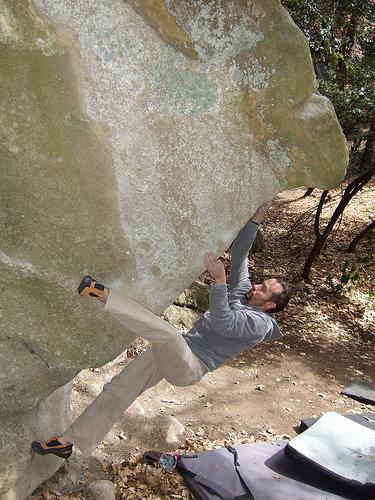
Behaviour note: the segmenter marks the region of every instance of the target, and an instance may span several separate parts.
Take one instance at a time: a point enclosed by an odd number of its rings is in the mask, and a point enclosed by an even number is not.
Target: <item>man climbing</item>
[[[102,392],[62,435],[54,437],[47,442],[33,441],[32,448],[42,456],[51,453],[66,459],[71,455],[73,444],[88,456],[105,436],[116,421],[138,396],[164,378],[174,386],[189,386],[200,380],[206,372],[216,369],[227,360],[262,341],[278,340],[282,335],[272,313],[283,310],[290,298],[290,288],[284,281],[276,278],[266,280],[261,284],[251,285],[248,269],[248,255],[263,217],[272,202],[268,201],[263,204],[237,235],[231,250],[231,269],[228,292],[226,282],[226,273],[223,263],[211,252],[204,254],[204,263],[214,282],[210,288],[210,306],[208,311],[196,321],[193,327],[187,334],[183,334],[141,305],[122,294],[106,287],[88,276],[83,279],[78,288],[79,294],[98,298],[101,309],[111,314],[128,329],[152,343],[152,347],[136,358],[108,383],[104,385]]]

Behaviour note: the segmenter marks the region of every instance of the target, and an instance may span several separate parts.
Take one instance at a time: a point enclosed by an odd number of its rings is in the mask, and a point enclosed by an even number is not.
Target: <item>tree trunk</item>
[[[323,233],[318,236],[305,264],[302,274],[302,277],[305,282],[309,282],[309,276],[312,265],[315,259],[319,255],[333,228],[337,221],[344,211],[346,207],[354,196],[367,184],[375,172],[375,167],[374,167],[359,177],[353,180],[346,188],[340,202],[339,203]]]
[[[319,221],[322,208],[327,192],[323,192],[316,215],[314,228],[316,237],[315,243],[306,261],[302,274],[302,278],[307,282],[309,281],[309,276],[312,265],[315,259],[320,253],[327,239],[339,217],[340,217],[351,200],[369,181],[375,173],[374,157],[375,135],[375,119],[372,119],[367,140],[361,160],[361,165],[362,169],[369,169],[350,183],[345,190],[343,195],[327,226],[322,234],[319,231]]]
[[[303,198],[305,198],[311,195],[314,190],[314,188],[308,188],[305,193],[304,192]]]
[[[315,217],[314,226],[314,231],[316,239],[318,239],[322,236],[320,232],[319,227],[320,218],[324,203],[326,198],[328,194],[328,190],[324,190],[322,194],[320,200]]]
[[[371,223],[353,239],[348,248],[348,252],[353,252],[355,249],[359,241],[365,237],[366,235],[375,230],[375,220]]]

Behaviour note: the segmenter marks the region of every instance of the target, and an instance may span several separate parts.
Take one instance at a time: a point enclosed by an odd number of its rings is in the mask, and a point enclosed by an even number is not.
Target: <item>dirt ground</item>
[[[72,498],[90,499],[85,486],[94,479],[108,479],[116,483],[116,499],[147,499],[192,498],[177,474],[167,474],[151,466],[146,466],[139,459],[145,450],[192,452],[232,444],[295,437],[301,418],[319,416],[330,410],[341,414],[375,412],[375,406],[365,405],[339,393],[355,378],[375,382],[374,354],[375,318],[375,301],[370,301],[369,292],[375,289],[374,261],[365,268],[369,281],[340,296],[328,284],[329,274],[339,283],[343,264],[347,258],[354,263],[357,257],[375,253],[375,240],[364,239],[352,255],[345,251],[354,236],[369,223],[375,214],[375,182],[372,182],[351,202],[322,255],[315,261],[311,273],[311,283],[305,284],[301,278],[302,268],[314,241],[313,216],[322,191],[315,190],[311,197],[303,198],[304,188],[281,193],[266,216],[261,228],[267,247],[259,254],[253,255],[249,264],[253,284],[276,275],[286,277],[293,287],[294,295],[286,311],[277,314],[277,320],[285,336],[279,341],[262,344],[235,357],[219,369],[206,375],[196,386],[177,388],[163,381],[140,397],[120,419],[90,458],[84,458],[77,450],[55,476],[36,491],[31,498],[35,500]],[[101,389],[102,385],[127,364],[130,360],[124,355],[105,367],[81,372],[75,380],[72,407],[73,417],[77,417]],[[324,221],[329,216],[339,194],[337,189],[326,204]],[[131,348],[132,357],[144,348],[146,343],[138,340]],[[222,257],[229,270],[229,251]]]

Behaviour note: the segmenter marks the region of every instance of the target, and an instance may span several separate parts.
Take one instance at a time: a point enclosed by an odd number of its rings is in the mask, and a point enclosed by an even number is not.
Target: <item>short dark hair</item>
[[[277,305],[272,309],[267,310],[268,313],[274,313],[278,312],[282,310],[286,307],[290,300],[292,292],[289,284],[282,278],[276,278],[277,282],[282,286],[282,292],[274,293],[269,300]]]

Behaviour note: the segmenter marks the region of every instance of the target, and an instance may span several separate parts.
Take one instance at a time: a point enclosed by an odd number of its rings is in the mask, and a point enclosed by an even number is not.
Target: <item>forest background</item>
[[[295,22],[308,38],[315,70],[319,83],[319,91],[330,99],[333,104],[350,148],[350,158],[347,177],[350,181],[338,199],[337,205],[325,227],[320,230],[319,223],[324,204],[329,196],[328,191],[323,191],[316,211],[314,228],[316,240],[306,261],[302,274],[303,278],[308,281],[311,268],[315,258],[320,254],[334,228],[341,218],[345,209],[351,201],[371,179],[375,172],[374,150],[375,132],[375,0],[353,1],[346,0],[316,1],[283,0],[282,4],[288,9]],[[349,252],[353,251],[360,240],[365,237],[371,237],[375,228],[375,208],[369,215],[369,224],[354,236],[348,247]],[[373,261],[374,255],[367,255],[367,261]],[[353,268],[349,273],[355,274],[357,269]]]

